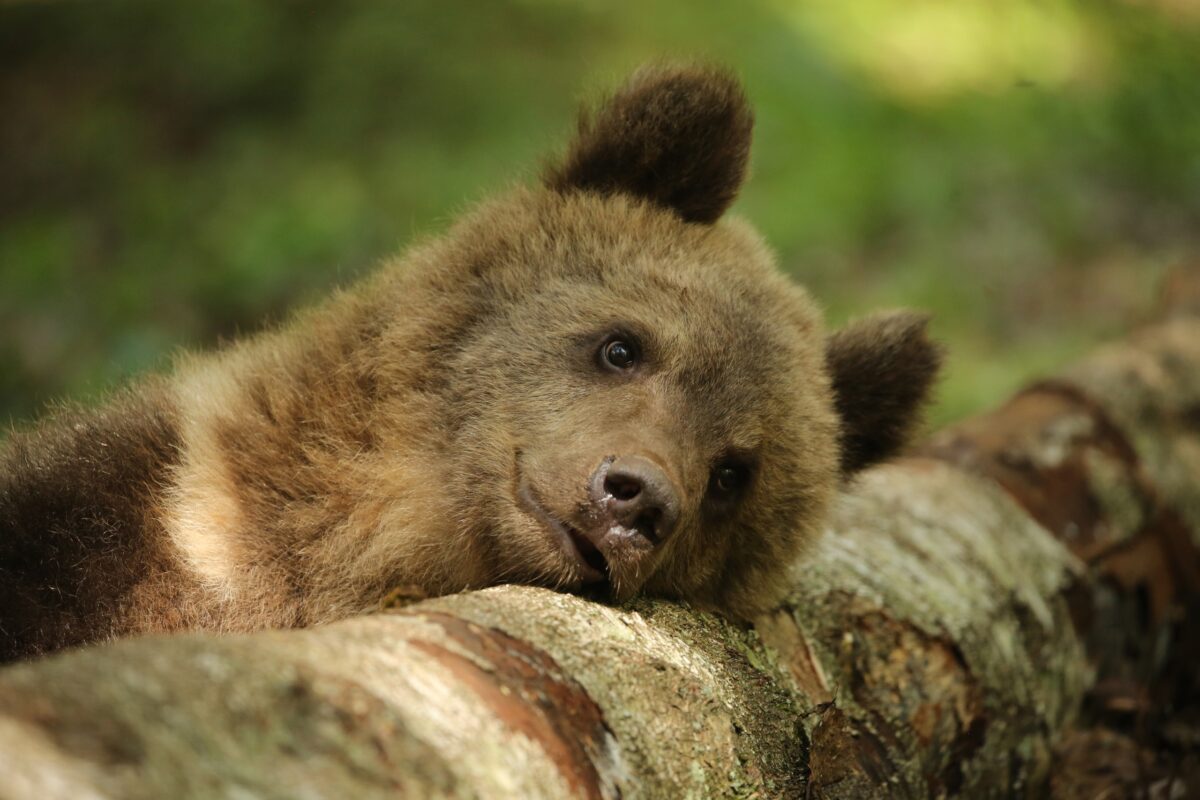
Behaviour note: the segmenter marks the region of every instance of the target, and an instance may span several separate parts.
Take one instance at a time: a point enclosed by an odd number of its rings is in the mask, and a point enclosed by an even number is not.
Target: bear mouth
[[[584,586],[591,586],[608,583],[610,567],[608,561],[603,554],[587,536],[576,528],[552,515],[544,506],[526,481],[521,481],[518,493],[521,504],[551,533],[563,552],[574,565]]]
[[[578,554],[589,567],[607,577],[609,566],[607,560],[597,547],[585,536],[576,529],[564,523],[563,525],[571,542],[575,548]]]

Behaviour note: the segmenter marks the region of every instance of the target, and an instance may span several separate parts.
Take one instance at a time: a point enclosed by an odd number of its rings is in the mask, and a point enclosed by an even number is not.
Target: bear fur
[[[746,174],[753,114],[737,81],[721,70],[686,65],[645,68],[581,123],[569,151],[532,187],[515,189],[472,210],[443,236],[411,249],[366,280],[284,325],[211,354],[183,356],[169,376],[150,376],[94,410],[64,409],[7,440],[0,455],[0,658],[13,659],[130,633],[190,629],[232,631],[312,625],[369,610],[396,586],[432,596],[507,582],[542,585],[619,601],[640,593],[678,598],[747,619],[779,600],[787,568],[818,535],[831,498],[845,477],[896,452],[912,429],[937,371],[939,356],[920,315],[901,312],[870,318],[826,338],[819,311],[803,290],[780,275],[759,236],[743,222],[721,219]]]

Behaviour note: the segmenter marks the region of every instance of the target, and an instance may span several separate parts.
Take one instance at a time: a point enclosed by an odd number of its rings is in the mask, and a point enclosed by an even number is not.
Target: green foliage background
[[[147,2],[43,2],[0,5],[0,418],[19,422],[59,396],[91,399],[135,372],[164,366],[175,347],[202,347],[259,327],[362,273],[416,236],[437,232],[469,202],[532,174],[569,132],[575,107],[647,59],[697,58],[727,62],[744,77],[758,113],[754,174],[735,210],[755,221],[778,250],[782,266],[824,302],[834,323],[883,305],[929,308],[953,356],[934,421],[966,414],[1134,322],[1149,309],[1160,272],[1193,251],[1200,223],[1200,19],[1182,3],[976,3],[954,0],[840,4],[645,0],[635,4],[533,0],[448,2]]]

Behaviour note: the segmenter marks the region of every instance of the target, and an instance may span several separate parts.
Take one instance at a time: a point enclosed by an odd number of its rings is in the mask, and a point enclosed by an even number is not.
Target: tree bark
[[[310,630],[231,636],[148,637],[80,650],[0,670],[0,798],[300,797],[605,798],[1021,796],[1043,794],[1081,719],[1122,712],[1131,695],[1169,704],[1194,691],[1199,649],[1183,621],[1200,588],[1200,321],[1186,313],[1104,350],[986,414],[943,431],[905,460],[873,470],[846,490],[819,546],[793,569],[793,591],[783,606],[748,630],[676,604],[642,600],[618,609],[534,588],[503,587],[443,598]]]

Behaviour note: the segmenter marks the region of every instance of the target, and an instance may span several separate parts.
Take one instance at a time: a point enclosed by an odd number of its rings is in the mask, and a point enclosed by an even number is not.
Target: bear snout
[[[589,482],[589,494],[596,513],[606,523],[599,526],[601,537],[615,527],[623,528],[626,536],[640,537],[652,546],[658,546],[674,532],[680,516],[680,493],[667,473],[651,459],[639,455],[615,456],[606,457],[594,472]]]

